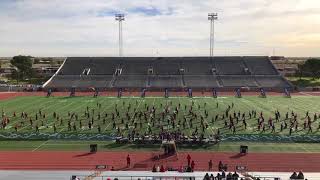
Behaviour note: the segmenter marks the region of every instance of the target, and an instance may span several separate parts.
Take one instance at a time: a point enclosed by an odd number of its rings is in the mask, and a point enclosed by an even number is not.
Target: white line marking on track
[[[298,92],[301,94],[308,96],[312,96],[313,95],[303,92]]]

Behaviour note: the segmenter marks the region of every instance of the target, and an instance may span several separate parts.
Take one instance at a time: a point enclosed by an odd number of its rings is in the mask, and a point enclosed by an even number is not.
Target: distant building
[[[38,74],[38,76],[46,77],[50,77],[59,69],[60,65],[56,65],[44,64],[34,64],[32,67],[34,71]]]
[[[299,59],[293,58],[289,58],[281,56],[272,56],[270,57],[271,61],[279,72],[280,73],[285,76],[290,76],[295,75],[298,69],[298,64],[300,64],[305,61],[303,58]]]

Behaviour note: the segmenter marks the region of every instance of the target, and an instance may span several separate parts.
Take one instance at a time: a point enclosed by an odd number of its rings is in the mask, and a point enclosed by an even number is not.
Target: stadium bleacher
[[[119,58],[104,58],[98,57],[100,58],[90,58],[90,62],[88,67],[86,68],[90,68],[90,75],[110,75],[114,74],[116,69],[119,68],[120,64]]]
[[[245,73],[245,66],[243,62],[241,57],[214,57],[215,65],[217,69],[218,74],[223,75],[244,75]]]
[[[87,76],[81,76],[76,87],[84,88],[89,87],[89,88],[92,87],[104,88],[105,87],[110,83],[113,77],[114,76],[108,75],[89,75]]]
[[[54,76],[50,82],[50,87],[59,88],[63,88],[74,87],[74,84],[80,80],[80,75],[56,75],[58,76]]]
[[[220,76],[220,78],[222,82],[224,87],[231,87],[235,88],[244,87],[259,87],[254,78],[255,77],[249,76],[236,76],[232,75],[230,76]]]
[[[86,88],[97,87],[102,88],[107,87],[111,80],[112,80],[113,76],[107,75],[90,75],[86,76],[78,75],[58,75],[54,77],[50,83],[50,86],[56,88],[69,88],[73,87],[80,88]]]
[[[153,62],[153,66],[154,74],[161,75],[177,75],[181,73],[179,73],[180,65],[180,58],[171,57],[167,57],[165,58],[155,58],[157,59]]]
[[[86,57],[70,57],[65,60],[61,68],[58,73],[60,74],[58,75],[78,75],[82,74],[83,70],[89,66],[90,59]]]
[[[142,88],[147,86],[147,76],[139,75],[121,75],[116,77],[114,82],[113,87],[120,88]]]
[[[121,74],[126,75],[147,75],[148,73],[148,69],[151,68],[152,68],[153,61],[148,60],[151,58],[141,57],[133,57],[131,58],[126,58],[126,59],[122,61],[121,67],[123,70]]]
[[[184,80],[185,80],[186,87],[191,88],[208,88],[221,87],[221,86],[218,82],[217,78],[218,78],[217,76],[209,75],[187,75],[189,76],[184,76]]]
[[[288,81],[283,78],[282,76],[278,75],[274,76],[256,76],[255,78],[258,84],[259,82],[260,86],[267,88],[289,88],[291,86]]]
[[[253,57],[243,57],[243,60],[251,72],[256,75],[278,75],[278,73],[276,69],[271,62],[268,57],[257,57],[251,56]]]
[[[182,83],[182,79],[181,76],[177,75],[156,75],[158,76],[154,76],[150,77],[150,87],[153,88],[181,88],[183,87]]]
[[[187,75],[211,75],[212,73],[212,68],[213,68],[211,59],[208,57],[186,57],[181,60],[181,69],[184,69],[184,74]]]
[[[269,57],[259,56],[238,56],[222,57],[206,57],[71,57],[66,59],[62,66],[58,71],[44,86],[46,88],[88,88],[92,87],[113,88],[145,88],[156,89],[173,88],[177,89],[182,88],[194,88],[198,89],[217,88],[229,88],[231,89],[244,87],[253,88],[270,88],[275,89],[292,88],[292,85],[279,74],[269,59]]]

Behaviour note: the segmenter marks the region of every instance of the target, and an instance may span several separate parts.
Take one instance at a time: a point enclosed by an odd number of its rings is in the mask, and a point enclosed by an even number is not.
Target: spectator
[[[156,171],[156,172],[160,172],[160,166],[157,166]]]
[[[192,170],[190,166],[187,166],[186,172],[192,172]]]
[[[157,172],[155,165],[154,165],[152,169],[152,172]]]
[[[214,180],[215,179],[212,173],[210,176],[210,180]]]
[[[237,180],[239,178],[239,174],[238,176],[237,172],[234,172],[234,174],[232,176],[233,179]]]
[[[299,171],[297,178],[300,179],[304,179],[304,173],[303,175],[302,171]]]
[[[297,179],[298,177],[296,172],[295,172],[291,175],[290,179]]]
[[[224,170],[222,170],[221,175],[223,179],[224,177],[225,179],[226,175]]]
[[[222,174],[221,176],[219,172],[216,177],[216,179],[221,180],[222,178]]]
[[[209,174],[207,173],[206,173],[203,180],[210,180]]]
[[[232,180],[232,174],[233,173],[229,172],[226,177],[226,180]]]

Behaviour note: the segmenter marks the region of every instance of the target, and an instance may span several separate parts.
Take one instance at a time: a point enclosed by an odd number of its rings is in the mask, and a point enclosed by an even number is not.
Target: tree
[[[14,71],[14,77],[16,77],[17,81],[22,80],[23,80],[28,77],[32,76],[33,73],[32,68],[33,61],[31,56],[24,56],[20,55],[18,56],[14,56],[10,61],[13,66],[17,69],[15,73]]]
[[[303,66],[302,69],[310,73],[311,73],[313,78],[319,77],[320,73],[320,61],[319,59],[311,58],[312,59],[308,59]]]
[[[298,69],[296,74],[300,75],[299,76],[299,80],[301,80],[303,73],[303,64],[298,64],[298,67],[297,65]]]
[[[39,64],[40,63],[40,59],[39,58],[35,58],[34,60],[34,64]]]

